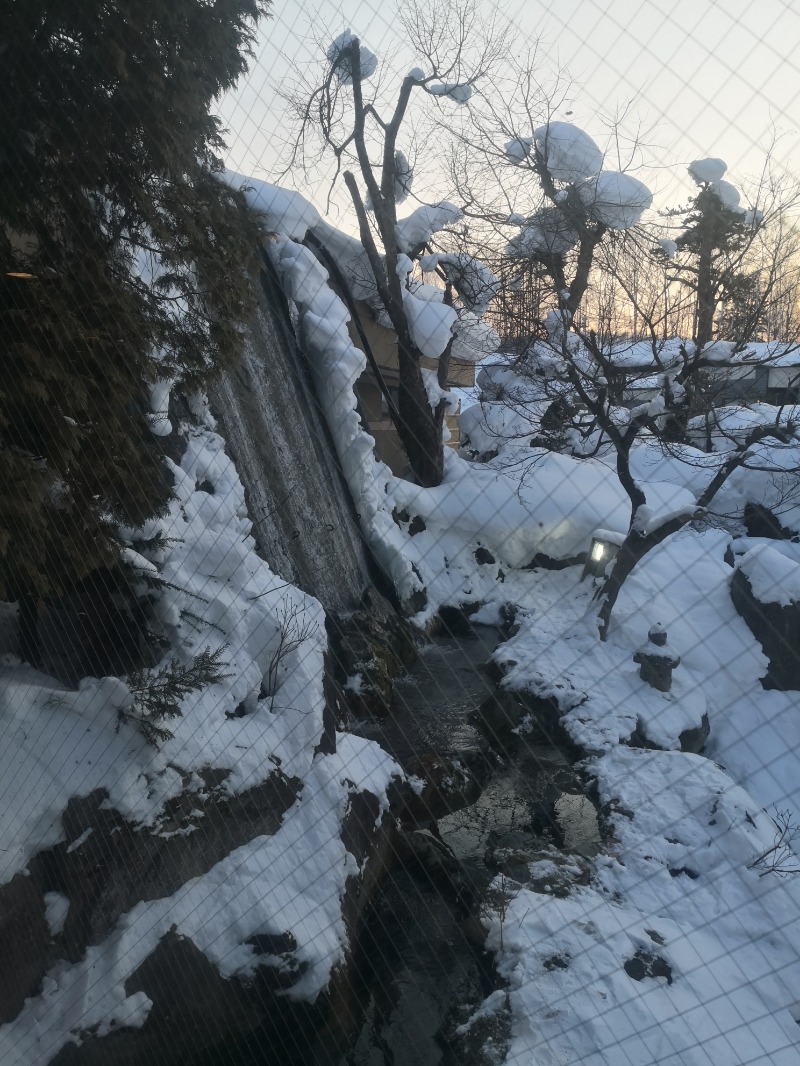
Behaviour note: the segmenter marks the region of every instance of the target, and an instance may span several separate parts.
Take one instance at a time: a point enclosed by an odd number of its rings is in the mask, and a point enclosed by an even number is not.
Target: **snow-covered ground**
[[[278,578],[256,553],[240,480],[208,415],[203,425],[181,427],[190,440],[180,466],[173,466],[177,493],[167,516],[126,535],[138,541],[160,537],[147,558],[129,548],[125,558],[143,573],[157,574],[162,583],[154,604],[172,655],[188,662],[202,649],[221,650],[225,678],[182,701],[182,715],[165,723],[174,735],[157,749],[146,741],[137,726],[130,688],[116,678],[86,679],[75,692],[4,653],[0,667],[0,713],[5,724],[0,773],[4,817],[0,822],[0,870],[3,884],[22,871],[34,854],[65,839],[61,818],[69,799],[105,789],[108,805],[135,825],[158,833],[167,801],[183,791],[195,797],[200,819],[206,787],[199,771],[224,770],[223,794],[233,796],[259,785],[278,770],[297,783],[297,798],[275,835],[254,838],[168,897],[141,903],[121,916],[109,938],[88,949],[79,963],[60,963],[45,976],[42,990],[10,1024],[0,1028],[0,1060],[6,1066],[28,1066],[49,1061],[62,1045],[92,1026],[100,1036],[115,1026],[143,1024],[152,1005],[143,993],[127,996],[124,983],[171,929],[189,938],[225,976],[250,974],[259,960],[246,941],[259,933],[292,934],[305,972],[291,990],[292,997],[315,999],[348,948],[341,908],[347,878],[359,868],[341,840],[341,825],[354,791],[371,790],[386,810],[386,787],[399,768],[374,742],[341,735],[335,754],[314,754],[323,726],[324,611],[316,600]],[[64,896],[47,900],[54,933],[66,917]],[[281,633],[291,628],[288,650],[281,652]]]
[[[607,458],[581,459],[507,443],[489,463],[475,464],[448,453],[443,484],[427,490],[402,481],[379,462],[356,410],[353,388],[366,363],[347,333],[347,311],[315,257],[298,241],[321,219],[301,197],[255,182],[248,195],[279,236],[267,246],[294,305],[331,433],[367,540],[421,626],[444,604],[482,604],[476,620],[496,623],[508,604],[515,605],[521,629],[497,654],[510,665],[503,684],[556,700],[567,732],[582,749],[613,837],[595,861],[593,880],[562,898],[505,882],[506,906],[493,915],[489,938],[509,987],[512,1032],[507,1063],[655,1066],[791,1065],[800,1062],[800,1030],[794,1020],[800,993],[800,877],[782,878],[760,859],[775,843],[775,809],[800,824],[798,694],[762,690],[767,658],[730,601],[729,533],[709,526],[687,527],[650,553],[622,589],[607,642],[598,640],[591,583],[574,564],[560,570],[522,569],[538,554],[567,563],[586,550],[597,526],[618,534],[627,529],[628,504]],[[155,609],[173,653],[186,661],[206,648],[224,655],[226,679],[184,701],[182,717],[168,723],[175,735],[155,752],[132,723],[132,692],[118,679],[88,680],[74,692],[4,655],[1,694],[7,741],[0,758],[3,794],[15,797],[16,817],[4,819],[0,853],[4,881],[24,870],[34,852],[63,840],[60,817],[68,798],[105,788],[110,806],[135,823],[157,831],[165,803],[191,781],[200,796],[206,766],[229,771],[224,787],[233,796],[263,781],[276,768],[301,784],[277,834],[252,840],[169,897],[139,904],[121,917],[112,935],[73,964],[61,963],[45,978],[43,993],[0,1033],[2,1062],[24,1066],[51,1055],[82,1027],[142,1024],[151,1005],[142,994],[126,996],[123,982],[172,926],[189,937],[226,976],[251,974],[255,955],[244,941],[258,933],[293,933],[306,969],[291,995],[314,999],[346,949],[340,899],[355,863],[340,841],[340,828],[353,787],[373,790],[383,805],[395,765],[374,743],[340,735],[336,754],[313,754],[322,730],[324,617],[316,601],[281,581],[255,552],[240,481],[209,418],[188,431],[189,447],[176,473],[176,497],[168,516],[145,530],[128,531],[127,563],[162,578]],[[665,456],[644,442],[631,461],[656,517],[691,505],[719,462],[691,449]],[[662,624],[680,661],[670,693],[650,689],[632,660],[654,623]],[[800,563],[791,554],[755,545],[741,563],[763,596],[776,584],[795,600]],[[757,470],[736,472],[717,502],[730,524],[740,519],[744,502],[784,501],[784,487]],[[680,735],[707,715],[711,731],[705,756],[680,751]],[[444,311],[413,305],[410,313],[452,324]],[[47,900],[53,928],[64,920],[62,899]],[[285,655],[279,650],[287,625],[302,638]],[[135,552],[132,545],[159,535],[158,548]],[[635,733],[663,751],[627,746]],[[484,1014],[504,1005],[497,993],[483,1007]],[[791,504],[781,520],[798,522]]]

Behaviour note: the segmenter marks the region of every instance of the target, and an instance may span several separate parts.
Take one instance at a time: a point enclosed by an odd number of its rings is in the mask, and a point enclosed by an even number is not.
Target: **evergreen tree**
[[[699,187],[697,192],[690,201],[683,221],[684,229],[675,242],[677,257],[674,264],[674,275],[680,283],[694,291],[696,302],[694,341],[699,351],[714,338],[715,315],[720,304],[745,300],[752,295],[755,278],[743,268],[743,257],[752,244],[758,216],[753,212],[739,208],[739,195],[736,189],[721,178],[726,169],[722,160],[699,160],[688,168]],[[717,164],[716,172],[710,165]]]
[[[0,597],[29,603],[44,595],[57,595],[113,556],[113,527],[118,520],[134,525],[165,508],[171,488],[160,439],[149,432],[148,389],[159,378],[178,378],[189,388],[197,387],[238,348],[242,322],[253,305],[250,270],[257,240],[239,197],[217,179],[223,130],[209,107],[244,72],[257,18],[267,10],[265,0],[2,0],[4,88],[0,104],[0,346],[4,370],[0,386]]]

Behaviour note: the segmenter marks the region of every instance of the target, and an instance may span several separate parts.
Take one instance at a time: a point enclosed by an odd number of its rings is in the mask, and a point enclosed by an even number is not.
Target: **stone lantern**
[[[680,663],[680,656],[667,644],[667,632],[659,623],[651,627],[648,634],[648,641],[637,650],[633,657],[634,662],[640,664],[639,676],[652,687],[663,692],[670,692],[672,681],[672,672]]]

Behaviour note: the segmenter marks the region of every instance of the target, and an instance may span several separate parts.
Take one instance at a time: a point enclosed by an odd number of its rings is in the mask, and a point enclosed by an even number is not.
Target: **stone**
[[[640,647],[633,656],[633,662],[640,664],[639,676],[657,691],[669,692],[672,684],[672,672],[680,663],[680,658],[667,643],[667,632],[659,625],[654,625],[649,630],[647,642]]]
[[[394,679],[403,674],[416,657],[416,638],[408,623],[397,614],[392,605],[375,587],[369,587],[363,594],[358,609],[349,614],[328,616],[329,640],[334,679],[343,687],[341,695],[350,712],[358,718],[387,716],[391,711]]]
[[[784,605],[776,603],[765,603],[758,600],[746,575],[741,569],[735,569],[731,579],[731,596],[734,606],[760,644],[769,661],[769,668],[762,682],[765,688],[783,691],[800,689],[800,601]]]

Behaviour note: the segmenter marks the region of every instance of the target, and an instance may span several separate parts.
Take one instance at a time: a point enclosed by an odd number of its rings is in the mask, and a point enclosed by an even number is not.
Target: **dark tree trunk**
[[[412,353],[401,350],[399,354],[400,381],[399,386],[399,410],[400,418],[396,427],[416,482],[425,487],[435,487],[442,482],[444,460],[442,436],[443,404],[435,412],[431,409],[418,360]]]

